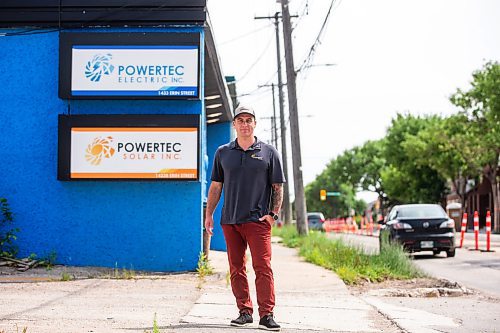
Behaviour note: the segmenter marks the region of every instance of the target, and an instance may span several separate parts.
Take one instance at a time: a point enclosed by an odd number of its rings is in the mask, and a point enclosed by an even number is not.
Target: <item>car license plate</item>
[[[433,241],[421,241],[421,245],[420,243],[421,248],[433,248],[434,244]]]

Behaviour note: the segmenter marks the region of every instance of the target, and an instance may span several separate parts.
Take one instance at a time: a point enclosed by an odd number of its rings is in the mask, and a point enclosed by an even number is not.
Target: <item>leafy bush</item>
[[[18,228],[12,228],[10,226],[13,222],[13,216],[6,198],[0,198],[0,256],[7,257],[15,257],[18,251],[16,246],[13,245],[13,241],[17,239],[16,233],[20,232]]]
[[[199,258],[196,270],[200,278],[204,278],[205,277],[213,274],[213,267],[212,267],[208,258],[203,252],[199,252]]]

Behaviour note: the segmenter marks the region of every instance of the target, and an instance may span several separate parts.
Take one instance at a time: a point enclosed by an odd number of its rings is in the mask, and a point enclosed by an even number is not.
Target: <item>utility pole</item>
[[[277,61],[278,81],[279,106],[280,112],[280,118],[282,157],[283,168],[286,181],[284,185],[284,194],[282,210],[285,225],[290,225],[292,220],[292,215],[289,184],[290,184],[290,180],[288,172],[287,148],[286,139],[287,138],[286,131],[286,127],[284,107],[284,101],[282,73],[281,66],[281,57],[279,31],[279,14],[277,11],[274,16],[274,20],[276,36]]]
[[[268,87],[270,86],[272,88],[273,112],[273,116],[269,117],[260,117],[260,119],[270,119],[271,121],[271,144],[277,149],[278,149],[278,145],[277,138],[278,138],[277,127],[276,108],[275,103],[276,105],[275,98],[275,85],[273,82],[271,85],[260,85],[257,87]]]
[[[274,116],[272,116],[270,117],[271,123],[271,145],[272,145],[277,148],[276,143],[277,137],[276,139],[275,133],[276,123],[275,125],[276,120]]]
[[[283,81],[281,73],[281,59],[280,36],[280,30],[279,25],[280,13],[276,12],[273,16],[267,16],[255,17],[256,20],[265,19],[273,19],[276,32],[276,57],[278,61],[278,91],[280,111],[281,144],[281,158],[283,161],[283,172],[285,175],[286,182],[283,186],[283,204],[281,208],[283,219],[286,225],[292,224],[292,206],[290,200],[290,179],[288,176],[288,160],[286,144],[286,133],[285,110],[285,100],[283,92]]]
[[[288,95],[290,119],[290,125],[292,149],[293,173],[294,177],[295,199],[295,206],[297,221],[297,230],[300,235],[306,235],[308,232],[308,227],[306,215],[307,211],[304,192],[301,157],[300,139],[298,117],[298,110],[296,90],[296,73],[294,67],[292,43],[292,32],[290,15],[288,5],[288,0],[281,0],[283,23],[284,43],[286,66]]]
[[[274,137],[273,144],[276,149],[278,149],[278,144],[277,139],[278,141],[277,124],[276,111],[275,92],[275,87],[274,83],[270,86],[272,87],[273,107],[272,127],[272,132]]]
[[[285,225],[290,225],[292,220],[292,215],[289,184],[290,180],[288,176],[288,167],[287,150],[286,137],[287,139],[286,131],[286,127],[284,107],[284,100],[282,75],[281,64],[281,58],[279,28],[279,18],[280,20],[279,12],[276,12],[274,16],[270,17],[255,17],[255,19],[274,19],[276,38],[277,62],[278,86],[280,116],[281,142],[281,151],[284,175],[287,181],[284,185],[283,191],[284,190],[282,210],[282,214]]]

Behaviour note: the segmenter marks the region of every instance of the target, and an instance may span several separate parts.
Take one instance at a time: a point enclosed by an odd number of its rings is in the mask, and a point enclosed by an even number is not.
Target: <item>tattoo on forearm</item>
[[[283,184],[273,184],[272,186],[271,207],[273,212],[279,213],[282,204],[283,198]]]
[[[212,215],[219,201],[221,195],[222,189],[222,183],[212,182],[212,183],[209,189],[207,200],[207,204],[206,213]]]

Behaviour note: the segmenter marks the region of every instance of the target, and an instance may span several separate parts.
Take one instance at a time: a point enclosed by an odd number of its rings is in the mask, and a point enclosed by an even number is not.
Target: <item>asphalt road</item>
[[[495,297],[500,298],[500,248],[499,235],[494,235],[494,243],[492,243],[492,248],[495,252],[470,251],[474,247],[472,234],[467,234],[463,249],[457,248],[455,258],[447,258],[444,252],[434,257],[430,252],[411,255],[414,259],[415,264],[427,273],[438,278],[443,278],[460,283],[463,286],[474,289]],[[350,243],[364,248],[366,253],[378,253],[378,238],[361,235],[347,234],[338,234],[330,233],[328,237],[335,238],[341,238]],[[485,246],[480,242],[480,248]],[[485,235],[481,235],[480,241]]]

